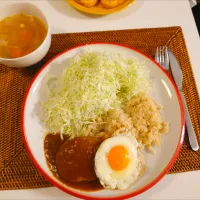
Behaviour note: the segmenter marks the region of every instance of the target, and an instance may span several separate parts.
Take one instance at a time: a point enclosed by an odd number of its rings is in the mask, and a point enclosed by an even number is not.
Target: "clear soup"
[[[22,13],[16,15],[10,16],[0,21],[0,57],[5,58],[18,58],[26,55],[32,52],[38,48],[41,45],[45,38],[47,34],[47,29],[45,25],[38,18],[34,16]]]

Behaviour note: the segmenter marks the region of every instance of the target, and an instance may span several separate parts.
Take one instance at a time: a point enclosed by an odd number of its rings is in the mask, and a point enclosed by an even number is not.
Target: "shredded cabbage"
[[[62,134],[67,134],[71,137],[74,137],[84,135],[84,131],[83,127],[87,127],[92,123],[97,123],[95,120],[105,114],[108,110],[122,107],[134,95],[141,91],[148,92],[150,88],[149,74],[147,68],[145,68],[145,63],[141,63],[136,59],[123,57],[121,54],[109,52],[101,52],[87,51],[80,54],[76,55],[68,65],[60,78],[59,76],[55,87],[51,89],[48,98],[48,100],[42,103],[43,115],[42,120],[47,130],[53,133],[58,132]]]

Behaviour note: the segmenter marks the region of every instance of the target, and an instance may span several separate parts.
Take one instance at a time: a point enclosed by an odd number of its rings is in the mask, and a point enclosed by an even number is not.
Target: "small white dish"
[[[83,199],[126,199],[137,195],[147,190],[159,181],[170,169],[178,156],[184,137],[184,130],[185,126],[183,106],[177,89],[174,83],[165,72],[160,65],[159,65],[151,58],[141,53],[135,49],[116,44],[99,43],[97,44],[82,45],[68,50],[60,54],[43,66],[33,80],[28,90],[24,99],[21,122],[21,128],[25,146],[33,162],[41,174],[54,185],[65,192],[80,198]],[[168,134],[164,135],[163,134],[161,148],[156,148],[156,156],[146,152],[144,155],[146,163],[146,172],[131,186],[127,190],[121,191],[102,190],[94,192],[86,192],[77,190],[66,186],[52,175],[47,165],[44,154],[44,143],[43,132],[44,130],[36,113],[38,102],[46,99],[47,95],[44,89],[44,83],[47,77],[52,76],[59,76],[67,66],[67,62],[79,52],[89,47],[90,50],[105,51],[105,50],[117,52],[124,54],[128,57],[134,57],[142,61],[148,61],[146,64],[150,71],[155,90],[155,97],[160,104],[162,105],[164,110],[163,115],[164,119],[170,123],[170,130]]]
[[[24,13],[32,15],[40,19],[45,25],[47,29],[47,34],[45,39],[41,45],[34,51],[27,55],[22,57],[11,59],[1,58],[0,56],[0,63],[1,63],[10,67],[14,67],[18,68],[27,67],[32,65],[40,61],[47,53],[50,47],[51,41],[51,33],[49,24],[47,19],[44,14],[39,8],[32,4],[28,3],[10,3],[8,4],[0,7],[0,20],[1,20],[9,16],[11,16],[17,14]]]

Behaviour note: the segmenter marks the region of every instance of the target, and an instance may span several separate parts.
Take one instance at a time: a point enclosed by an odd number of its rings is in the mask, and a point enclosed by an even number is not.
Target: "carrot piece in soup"
[[[17,58],[21,56],[21,49],[16,47],[12,47],[10,50],[11,57],[13,58]]]

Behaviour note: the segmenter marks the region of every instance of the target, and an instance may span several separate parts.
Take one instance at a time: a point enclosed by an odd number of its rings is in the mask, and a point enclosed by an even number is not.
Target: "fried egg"
[[[134,136],[127,135],[117,135],[105,140],[100,146],[97,151],[95,157],[95,170],[96,174],[104,188],[113,189],[118,189],[122,190],[127,189],[130,185],[136,181],[142,170],[144,166],[143,156],[138,151],[138,143]]]

